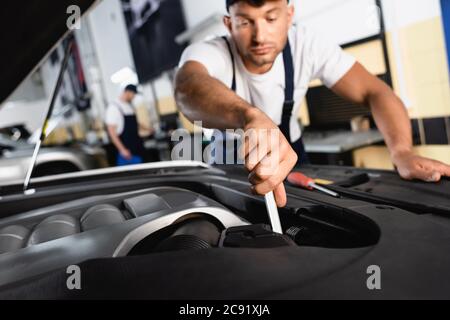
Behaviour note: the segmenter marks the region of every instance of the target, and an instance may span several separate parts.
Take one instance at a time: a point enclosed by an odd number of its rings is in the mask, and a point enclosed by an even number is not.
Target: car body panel
[[[89,170],[104,167],[106,166],[106,153],[102,148],[96,147],[91,147],[80,144],[69,147],[44,147],[40,149],[34,168],[34,170],[39,170],[39,166],[46,165],[56,164],[63,165],[69,165],[78,171]],[[0,141],[0,145],[7,148],[0,156],[0,176],[1,178],[0,185],[6,185],[24,180],[33,154],[34,149],[33,145],[21,140],[13,141],[2,135]]]

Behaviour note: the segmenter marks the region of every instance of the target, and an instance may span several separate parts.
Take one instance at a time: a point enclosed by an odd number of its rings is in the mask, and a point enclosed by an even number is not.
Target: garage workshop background
[[[74,32],[76,51],[55,110],[62,110],[69,104],[72,110],[45,141],[45,145],[59,145],[74,141],[107,147],[109,143],[103,123],[107,104],[116,99],[124,83],[134,82],[141,84],[143,95],[137,99],[139,121],[152,124],[157,134],[150,137],[145,131],[140,134],[149,142],[159,142],[170,135],[170,130],[181,126],[193,132],[197,130],[178,111],[173,95],[173,79],[179,57],[188,43],[227,33],[221,22],[225,9],[224,0],[143,0],[137,1],[103,0],[81,20],[81,28]],[[328,39],[341,45],[373,73],[390,83],[407,106],[414,130],[413,135],[416,150],[419,154],[450,163],[450,84],[449,80],[450,34],[450,0],[295,0],[297,22],[314,29]],[[32,133],[40,127],[56,80],[63,54],[63,47],[61,43],[32,75],[28,77],[9,99],[3,102],[0,111],[0,129],[21,123]],[[368,115],[361,107],[357,114],[348,114],[350,106],[334,99],[319,81],[313,81],[308,95],[298,116],[307,133],[323,130],[351,130],[350,117]],[[366,145],[350,150],[351,159],[338,164],[352,164],[358,167],[392,169],[392,164],[385,146],[380,142]],[[347,124],[330,122],[320,110],[336,107]],[[157,160],[167,160],[170,144],[166,144],[166,152],[159,151]],[[334,163],[329,156],[317,161]],[[145,57],[155,57],[151,61]]]

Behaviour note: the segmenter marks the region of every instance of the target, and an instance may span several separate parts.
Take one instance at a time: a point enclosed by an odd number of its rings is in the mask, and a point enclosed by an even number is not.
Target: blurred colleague
[[[146,130],[151,130],[151,129],[144,127],[138,123],[133,102],[136,95],[138,93],[137,86],[131,84],[126,86],[124,90],[119,97],[118,100],[110,104],[107,109],[106,118],[106,123],[109,136],[117,151],[117,156],[116,165],[120,166],[143,163],[145,152],[143,141],[139,134],[139,129]]]

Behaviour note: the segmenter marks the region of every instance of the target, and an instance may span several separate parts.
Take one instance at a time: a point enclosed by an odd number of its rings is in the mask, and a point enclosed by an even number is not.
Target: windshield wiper
[[[63,82],[64,77],[64,73],[67,68],[68,63],[70,55],[73,45],[73,40],[70,40],[67,44],[63,61],[61,66],[56,84],[52,97],[48,111],[42,127],[40,137],[36,144],[27,173],[24,183],[24,192],[26,192],[28,188],[31,177],[37,158],[41,145],[45,139],[47,135],[49,127],[49,120],[52,114],[56,100]]]

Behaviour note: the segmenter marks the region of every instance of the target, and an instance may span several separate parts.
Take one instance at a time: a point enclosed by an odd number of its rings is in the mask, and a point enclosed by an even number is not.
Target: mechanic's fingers
[[[422,174],[420,173],[417,174],[416,178],[420,179],[426,182],[437,182],[441,180],[442,174],[440,171],[442,163],[432,160],[430,161],[425,161],[417,166],[420,168],[415,170],[418,172],[423,172]]]
[[[255,170],[251,172],[250,173],[248,177],[249,182],[253,185],[257,185],[262,183],[265,181],[270,177],[268,176],[260,176]]]
[[[281,162],[281,155],[288,153],[288,148],[290,147],[286,140],[282,138],[282,135],[279,129],[250,129],[245,133],[244,140],[239,151],[240,158],[245,160],[245,167],[250,172],[254,170],[265,158],[272,154],[277,155],[279,159],[278,162]],[[272,159],[268,160],[266,161],[273,161]]]
[[[263,182],[254,185],[253,188],[254,192],[259,195],[264,195],[274,190],[279,184],[282,180],[277,176],[271,176],[263,180]]]
[[[274,190],[280,183],[284,179],[279,178],[278,175],[276,176],[272,176],[267,179],[266,179],[261,183],[257,184],[253,187],[255,192],[260,195],[264,195]]]
[[[262,159],[261,161],[251,172],[248,177],[250,183],[254,185],[260,184],[266,181],[272,177],[277,175],[280,167],[282,165],[280,162],[279,153],[275,152],[271,153]]]
[[[435,172],[430,179],[430,182],[439,182],[441,180],[442,176],[443,175],[439,172]]]
[[[253,131],[246,131],[244,135],[242,144],[241,145],[239,151],[238,149],[238,154],[240,159],[246,159],[246,158],[253,149],[257,148],[258,142],[256,137],[255,136],[256,133]]]
[[[436,161],[436,169],[441,175],[442,176],[450,177],[450,166],[438,161]]]
[[[257,147],[252,149],[248,154],[245,159],[245,166],[249,172],[253,171],[257,165],[259,165],[262,160],[270,153],[270,148],[269,141],[265,138],[261,136],[258,141]]]
[[[285,207],[287,203],[287,197],[285,189],[284,183],[281,183],[281,184],[274,188],[273,192],[277,207]],[[260,195],[260,196],[268,194],[270,191],[264,192],[266,193],[261,193],[257,191],[257,186],[253,186],[252,185],[251,190],[254,195]]]
[[[274,196],[278,207],[281,208],[286,206],[287,202],[287,197],[285,189],[284,183],[281,183],[281,184],[277,186],[273,192],[274,192]]]
[[[405,173],[400,173],[401,176],[405,179],[409,180],[418,179],[427,182],[436,182],[440,180],[441,179],[441,175],[438,171],[423,167],[424,166],[418,166],[412,170]]]
[[[284,161],[277,166],[275,174],[268,176],[262,174],[258,174],[259,177],[262,178],[263,182],[258,184],[253,187],[255,192],[260,195],[264,195],[273,190],[277,187],[283,182],[291,171],[295,163],[291,163],[291,159]],[[258,166],[255,171],[258,171],[262,166]]]
[[[281,208],[286,206],[287,202],[287,197],[285,189],[284,183],[282,183],[279,185],[273,190],[274,196],[277,206]],[[267,193],[261,194],[262,193],[256,191],[257,186],[253,186],[252,185],[251,190],[254,195],[265,195],[271,191],[265,192]]]

